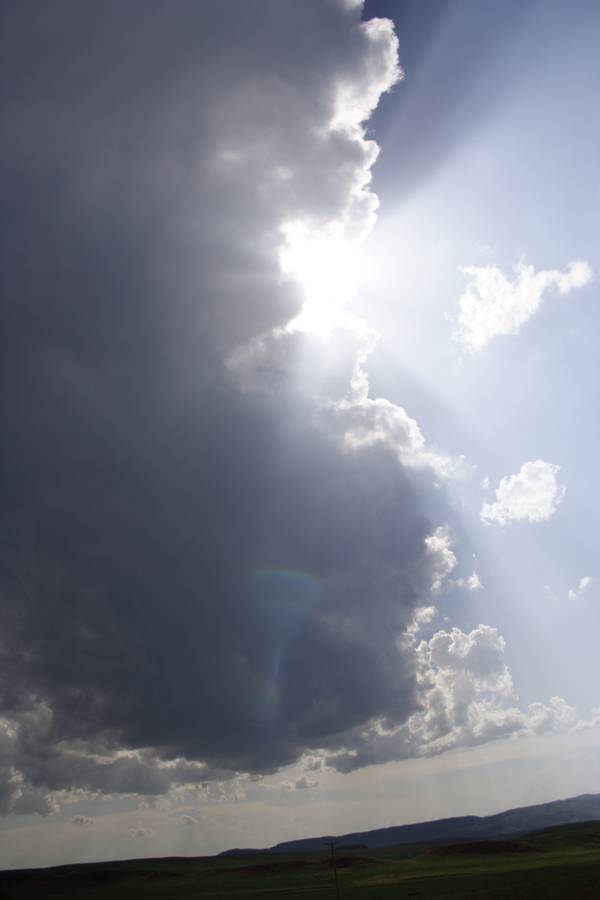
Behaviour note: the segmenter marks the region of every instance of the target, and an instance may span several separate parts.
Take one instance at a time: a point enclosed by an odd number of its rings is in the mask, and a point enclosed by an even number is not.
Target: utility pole
[[[335,883],[336,893],[337,900],[340,900],[339,883],[338,884],[337,868],[335,854],[335,842],[332,837],[326,842],[329,846],[331,851],[331,857]]]

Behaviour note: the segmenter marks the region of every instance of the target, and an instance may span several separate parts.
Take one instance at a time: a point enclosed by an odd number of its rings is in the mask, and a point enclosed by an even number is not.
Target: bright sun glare
[[[290,324],[290,329],[308,332],[325,337],[337,326],[348,323],[351,316],[345,308],[355,295],[361,283],[362,267],[359,245],[350,242],[336,229],[321,230],[316,234],[300,224],[289,224],[284,229],[285,243],[279,256],[282,273],[299,281],[303,288],[305,299],[301,312]]]

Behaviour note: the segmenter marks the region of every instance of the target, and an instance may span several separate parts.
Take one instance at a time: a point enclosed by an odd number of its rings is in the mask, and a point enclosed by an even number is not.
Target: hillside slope
[[[519,834],[572,823],[600,820],[600,794],[585,794],[579,796],[537,805],[512,809],[486,817],[470,816],[456,817],[406,825],[394,826],[362,832],[357,832],[336,836],[335,840],[342,845],[362,845],[369,848],[383,848],[403,844],[445,840],[491,838]],[[270,849],[274,852],[284,853],[322,849],[326,836],[281,842]]]

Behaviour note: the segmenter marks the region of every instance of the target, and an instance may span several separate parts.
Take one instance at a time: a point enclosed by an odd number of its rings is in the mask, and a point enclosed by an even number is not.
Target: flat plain
[[[0,899],[7,900],[60,897],[75,900],[189,900],[200,898],[234,898],[253,900],[280,898],[362,900],[480,898],[487,900],[535,900],[539,898],[581,900],[600,899],[600,821],[556,827],[514,839],[431,845],[416,845],[380,850],[338,847],[335,873],[328,852],[288,854],[260,853],[244,856],[149,859],[0,872]]]

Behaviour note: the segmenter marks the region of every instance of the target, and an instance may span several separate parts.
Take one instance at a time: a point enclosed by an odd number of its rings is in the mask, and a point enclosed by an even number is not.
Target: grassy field
[[[417,845],[385,850],[339,849],[336,870],[341,900],[456,898],[509,898],[526,900],[564,898],[571,900],[598,900],[600,896],[600,823],[586,823],[552,829],[512,840],[475,842],[442,846]],[[282,898],[324,900],[337,898],[334,871],[326,852],[319,854],[259,854],[243,857],[179,858],[117,862],[0,873],[0,898],[4,900],[58,897],[87,900],[191,900],[195,898],[265,898],[271,900]]]

